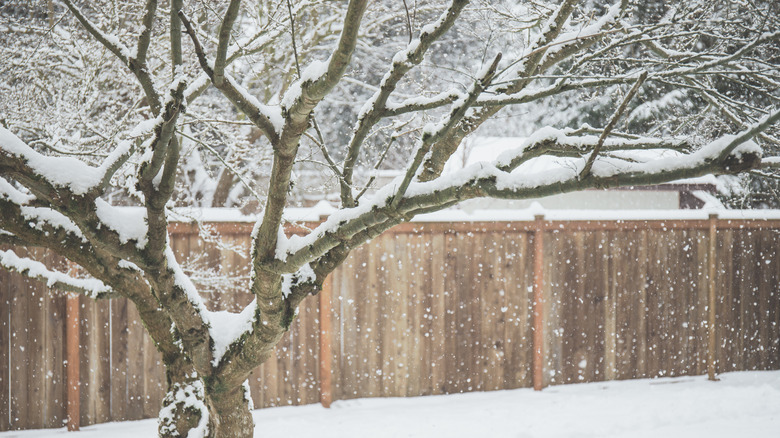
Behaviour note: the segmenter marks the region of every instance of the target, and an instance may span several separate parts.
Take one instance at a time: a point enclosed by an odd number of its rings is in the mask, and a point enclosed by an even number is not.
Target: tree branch
[[[321,100],[338,82],[346,69],[357,41],[358,31],[367,2],[366,0],[351,0],[348,6],[341,35],[337,47],[331,55],[323,71],[318,71],[321,65],[310,65],[296,84],[290,87],[285,96],[282,103],[285,120],[282,132],[277,142],[272,142],[274,149],[274,156],[268,193],[263,219],[253,239],[253,251],[256,265],[273,260],[277,243],[278,232],[287,198],[292,167],[303,132],[308,128],[310,116],[315,107]]]
[[[415,66],[422,62],[427,51],[433,43],[444,35],[453,26],[463,9],[469,2],[465,0],[454,0],[449,7],[434,24],[428,26],[420,35],[417,40],[411,41],[405,49],[396,53],[390,70],[381,81],[379,89],[364,105],[349,143],[342,173],[348,186],[351,186],[354,169],[361,148],[372,127],[383,117],[387,115],[387,101],[401,79]],[[354,203],[350,190],[342,188],[341,195],[343,206],[352,207]]]
[[[261,103],[229,76],[223,73],[223,80],[219,84],[214,80],[215,72],[210,66],[194,29],[184,13],[180,11],[179,15],[192,41],[201,67],[214,84],[228,100],[247,116],[266,136],[272,144],[278,142],[281,121],[277,119],[275,112]]]
[[[0,251],[0,264],[3,268],[17,272],[31,279],[44,282],[48,287],[67,292],[77,293],[95,299],[117,298],[121,296],[115,292],[98,279],[79,279],[73,278],[61,272],[49,270],[44,264],[30,259],[17,256],[13,251],[7,251]]]
[[[129,49],[125,46],[113,35],[106,34],[99,29],[73,4],[71,0],[62,0],[84,28],[99,42],[116,56],[121,62],[127,66],[136,77],[144,90],[153,114],[157,116],[161,105],[159,95],[154,86],[154,83],[144,64],[132,58]],[[139,39],[139,48],[141,48],[141,42]]]
[[[630,102],[639,90],[647,78],[649,72],[645,71],[642,71],[636,81],[636,82],[626,95],[616,110],[601,134],[597,143],[585,164],[580,174],[580,178],[586,176],[591,170],[593,164],[606,138],[615,126]]]
[[[416,183],[414,195],[403,197],[395,207],[389,206],[393,196],[375,198],[372,205],[349,209],[337,217],[330,218],[307,236],[290,238],[289,249],[285,262],[277,261],[271,268],[280,272],[291,272],[304,264],[316,259],[339,245],[345,245],[360,233],[370,229],[380,233],[385,224],[394,223],[400,217],[407,221],[420,212],[436,211],[454,203],[478,197],[491,197],[505,199],[521,199],[536,198],[592,188],[606,188],[637,185],[651,185],[673,180],[696,177],[708,174],[732,174],[758,167],[761,158],[750,150],[734,150],[762,129],[768,126],[769,121],[735,136],[726,136],[697,151],[671,159],[663,158],[646,162],[614,162],[608,167],[601,167],[584,178],[579,178],[579,172],[563,167],[557,172],[540,179],[538,175],[511,173],[501,170],[512,158],[506,158],[492,166],[485,164],[477,174],[470,168],[448,176],[446,184],[438,181]],[[722,156],[724,150],[731,150],[730,155]]]
[[[175,78],[177,67],[181,65],[183,61],[182,56],[182,51],[181,36],[182,30],[181,25],[181,21],[178,14],[180,13],[183,7],[183,0],[171,0],[170,19],[170,36],[172,77],[173,75]]]
[[[142,19],[142,29],[137,42],[135,59],[137,63],[145,69],[146,61],[146,56],[150,43],[153,25],[157,7],[157,0],[147,0],[144,15]]]
[[[184,92],[186,88],[186,83],[182,78],[171,84],[169,97],[165,105],[164,112],[158,116],[158,119],[154,129],[155,135],[150,144],[152,152],[151,156],[140,169],[139,174],[139,178],[147,188],[147,192],[151,194],[151,182],[156,177],[164,163],[167,155],[169,146],[175,130],[179,114],[184,110]]]
[[[214,64],[214,72],[212,80],[218,88],[224,83],[225,77],[224,72],[225,72],[227,52],[231,37],[233,25],[238,15],[241,2],[240,0],[231,0],[229,4],[219,29],[219,37],[215,63]]]
[[[412,163],[408,168],[406,173],[391,203],[391,207],[396,207],[404,195],[412,179],[422,163],[424,158],[429,151],[431,146],[442,137],[449,134],[462,119],[471,105],[486,88],[490,85],[502,56],[498,53],[491,64],[480,74],[467,93],[467,97],[456,103],[453,107],[449,115],[441,122],[439,129],[426,127],[422,137],[421,144]]]
[[[523,80],[522,78],[529,78],[536,73],[546,51],[540,49],[554,41],[563,29],[564,25],[573,12],[577,0],[565,0],[560,4],[547,21],[541,33],[535,42],[531,44],[529,55],[523,57],[519,69],[518,75],[521,79],[501,91],[505,93],[516,93],[521,91],[530,83],[530,79]],[[465,137],[498,112],[502,108],[484,108],[463,120],[461,124],[462,129],[452,130],[449,134],[438,141],[432,147],[431,152],[424,164],[423,170],[420,175],[420,180],[429,181],[438,177],[443,169],[444,164],[455,151]]]

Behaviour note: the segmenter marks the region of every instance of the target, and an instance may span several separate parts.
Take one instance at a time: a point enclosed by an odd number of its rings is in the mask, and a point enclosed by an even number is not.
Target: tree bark
[[[220,437],[251,438],[254,433],[254,425],[250,409],[250,405],[243,386],[224,390],[211,388],[203,382],[209,378],[202,379],[198,377],[196,372],[181,371],[193,369],[187,366],[181,367],[167,366],[168,389],[159,415],[158,430],[160,438],[193,437],[215,438]]]
[[[251,438],[254,433],[254,425],[252,416],[249,407],[249,401],[245,395],[245,391],[243,385],[223,392],[218,392],[209,396],[211,403],[211,415],[210,428],[214,428],[214,433],[209,433],[208,437],[230,437]]]

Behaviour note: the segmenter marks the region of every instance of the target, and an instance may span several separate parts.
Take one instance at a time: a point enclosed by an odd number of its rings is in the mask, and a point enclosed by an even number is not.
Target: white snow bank
[[[705,376],[652,379],[556,386],[537,392],[527,389],[411,398],[361,399],[335,402],[329,410],[317,405],[265,409],[254,412],[255,437],[293,437],[316,436],[320,438],[382,437],[461,438],[482,436],[495,437],[548,438],[578,437],[641,438],[732,438],[737,437],[776,438],[780,429],[780,371],[725,373],[719,382],[708,382]],[[0,438],[46,438],[55,436],[86,438],[156,436],[156,419],[84,427],[80,433],[67,433],[66,429],[0,432]]]

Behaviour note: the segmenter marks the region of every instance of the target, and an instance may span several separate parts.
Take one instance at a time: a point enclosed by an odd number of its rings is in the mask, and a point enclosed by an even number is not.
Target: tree
[[[3,5],[3,126],[0,130],[0,244],[45,247],[81,266],[93,278],[79,281],[7,251],[0,252],[0,265],[96,299],[126,296],[136,307],[165,362],[169,390],[160,413],[159,435],[252,436],[253,426],[242,382],[269,354],[291,323],[298,305],[358,246],[420,213],[440,210],[475,197],[522,199],[587,189],[652,184],[707,174],[731,174],[780,167],[780,157],[762,157],[762,146],[771,145],[780,110],[776,107],[780,70],[766,55],[776,52],[780,31],[771,2],[698,1],[652,18],[632,14],[635,6],[626,0],[606,7],[588,1],[514,2],[422,1],[405,9],[395,2],[330,2],[261,0],[251,4],[183,1],[88,2],[89,8],[64,0],[64,7],[33,3]],[[191,186],[202,175],[220,171],[264,207],[253,234],[250,291],[256,300],[230,323],[242,334],[227,340],[168,245],[167,226],[174,206],[203,204]],[[496,160],[447,174],[444,165],[466,136],[512,123],[501,115],[513,108],[549,108],[549,112],[568,113],[557,105],[573,98],[609,109],[592,118],[600,127],[539,126],[516,149]],[[306,165],[328,173],[338,188],[341,209],[307,236],[286,238],[282,213],[290,203],[294,167]],[[642,123],[621,122],[647,102],[685,87],[694,97],[679,110],[657,111]],[[369,196],[366,190],[390,149],[405,168],[402,176]],[[739,105],[739,99],[707,84],[737,82],[774,106]],[[521,165],[543,154],[568,158],[558,170],[541,174],[526,172]],[[726,123],[717,135],[703,129],[696,115],[705,112],[711,121],[718,112]],[[645,149],[670,150],[672,158],[640,153]]]

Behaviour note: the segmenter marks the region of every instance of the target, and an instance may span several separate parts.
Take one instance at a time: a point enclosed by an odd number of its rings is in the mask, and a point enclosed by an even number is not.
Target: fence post
[[[331,336],[332,332],[331,303],[332,287],[330,275],[323,280],[322,289],[319,293],[319,320],[320,324],[319,341],[319,361],[320,383],[320,401],[323,407],[329,408],[333,399],[332,386],[332,363]]]
[[[716,212],[709,215],[709,243],[708,266],[709,270],[708,275],[708,331],[708,348],[707,352],[708,374],[708,379],[712,381],[717,381],[716,372],[716,350],[717,346],[716,339],[716,326],[715,322],[716,316],[716,277],[717,273],[716,266],[717,262],[716,258],[717,254],[717,224],[718,216]]]
[[[534,250],[533,287],[533,300],[532,304],[533,320],[533,344],[534,348],[533,359],[533,380],[534,390],[540,391],[543,387],[544,314],[543,278],[544,248],[543,241],[544,227],[543,225],[544,215],[535,215]]]
[[[66,366],[67,378],[67,431],[78,431],[80,423],[80,381],[79,370],[80,366],[79,349],[79,296],[70,292],[66,299],[66,352],[67,368]]]

